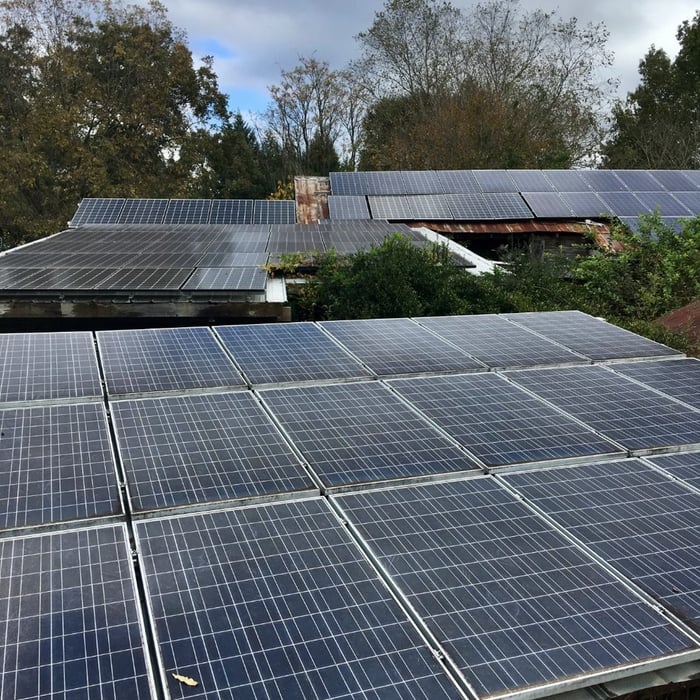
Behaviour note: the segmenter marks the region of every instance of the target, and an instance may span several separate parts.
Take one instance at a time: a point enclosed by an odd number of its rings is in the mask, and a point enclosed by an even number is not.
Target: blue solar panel
[[[529,207],[537,218],[572,218],[574,215],[573,211],[564,201],[558,192],[525,192],[521,195]]]
[[[682,171],[676,170],[651,170],[650,173],[665,189],[671,192],[680,191],[690,191],[695,189],[693,183]]]
[[[442,187],[442,191],[447,194],[472,193],[482,192],[471,170],[439,170],[435,172]]]
[[[531,192],[546,192],[554,190],[553,186],[541,170],[508,170],[508,173],[516,185],[517,191],[522,193]]]
[[[658,209],[660,214],[664,216],[677,216],[679,217],[690,216],[694,213],[689,209],[671,193],[667,192],[641,192],[636,194],[637,197],[648,210],[655,211]]]
[[[594,455],[623,454],[620,449],[556,410],[493,373],[475,373],[468,375],[455,375],[392,380],[390,386],[488,466],[493,467],[531,462],[543,462],[555,460],[571,460]]]
[[[368,202],[369,208],[373,219],[399,220],[410,220],[416,217],[409,197],[403,196],[368,196]]]
[[[268,276],[267,271],[255,266],[240,267],[201,267],[195,270],[192,275],[183,286],[182,289],[192,292],[205,294],[219,292],[225,293],[230,292],[264,292],[267,286]]]
[[[119,224],[159,224],[163,222],[163,218],[169,203],[168,199],[126,199],[118,220]]]
[[[205,224],[209,223],[209,217],[212,204],[212,200],[204,199],[185,199],[179,200],[175,199],[170,201],[163,219],[163,224]]]
[[[404,185],[405,193],[410,195],[431,194],[443,194],[443,184],[438,174],[434,171],[401,171],[401,175]]]
[[[493,213],[495,218],[500,219],[532,219],[533,216],[530,210],[519,193],[495,193],[484,193],[483,196],[487,206]]]
[[[446,195],[447,202],[454,219],[459,220],[491,220],[497,218],[495,213],[490,206],[483,193],[463,193],[461,194],[450,194]]]
[[[84,698],[149,700],[154,697],[153,683],[139,620],[140,615],[125,527],[120,525],[0,540],[0,564],[3,613],[0,617],[0,637],[3,641],[3,652],[0,656],[0,695],[6,699],[49,698]]]
[[[700,190],[695,192],[674,192],[673,196],[692,212],[692,216],[700,216]]]
[[[253,214],[254,200],[242,200],[213,200],[209,219],[211,224],[253,224]]]
[[[515,183],[506,170],[473,170],[472,172],[482,192],[489,193],[514,193],[519,190]]]
[[[251,384],[277,383],[370,376],[368,371],[335,343],[313,323],[295,323],[291,324],[267,324],[220,326],[215,329],[225,346],[241,368]]]
[[[294,224],[296,221],[296,208],[294,200],[256,200],[254,206],[252,223],[257,224]]]
[[[406,191],[402,175],[397,171],[369,171],[362,173],[363,190],[365,194],[382,196],[391,195],[405,195]]]
[[[327,487],[334,487],[371,481],[413,477],[475,469],[476,465],[466,454],[407,406],[384,386],[376,382],[356,382],[354,383],[296,388],[260,390],[260,396],[296,446]]]
[[[361,195],[345,196],[332,195],[328,197],[329,215],[331,220],[359,220],[370,219],[370,215],[366,197]]]
[[[412,218],[420,220],[451,220],[453,217],[446,195],[428,194],[430,195],[411,195],[406,197],[407,202],[412,214]]]
[[[683,445],[700,445],[700,413],[634,382],[601,366],[580,366],[568,368],[512,371],[506,373],[510,379],[586,423],[606,437],[615,441],[631,451],[660,449]]]
[[[561,199],[570,207],[576,217],[589,218],[599,218],[607,209],[606,204],[593,192],[561,192]]]
[[[119,216],[124,205],[125,199],[121,198],[84,198],[80,203],[76,212],[69,224],[71,226],[79,226],[89,224],[106,224],[115,223],[119,220]]]
[[[308,500],[138,523],[136,529],[154,622],[159,658],[169,697],[290,699],[295,698],[350,698],[361,700],[420,698],[438,700],[463,697],[448,680],[441,667],[357,547],[322,500]],[[186,690],[170,676],[173,671],[197,679],[200,687]]]
[[[311,489],[313,483],[268,416],[250,392],[201,394],[112,402],[111,406],[119,450],[126,475],[133,510],[140,511],[237,499]]]
[[[484,368],[480,363],[450,344],[436,337],[420,326],[408,319],[367,319],[363,320],[333,321],[325,322],[319,324],[339,342],[348,349],[376,374],[385,376],[425,372],[444,372]]]
[[[641,670],[648,659],[665,657],[670,664],[675,653],[696,647],[692,641],[559,533],[489,477],[352,494],[336,497],[346,519],[354,525],[394,582],[463,673],[478,697],[517,697],[518,691],[528,690],[535,697],[556,692],[555,683],[566,684],[566,689],[591,684],[590,674],[613,674],[620,666],[635,665]]]
[[[543,171],[547,178],[552,184],[555,190],[559,192],[581,192],[590,191],[590,187],[581,175],[579,171],[571,170],[545,170]]]
[[[364,196],[366,193],[362,185],[361,173],[347,172],[331,172],[329,175],[331,191],[332,195],[337,196],[352,195],[360,195]]]
[[[649,171],[639,170],[614,170],[615,175],[624,183],[629,190],[633,192],[652,191],[658,191],[660,183],[651,175]]]
[[[522,494],[628,578],[660,602],[675,615],[700,630],[700,579],[697,575],[700,565],[700,495],[673,481],[637,461],[629,461],[508,475],[503,477]]]
[[[113,395],[204,388],[244,386],[243,380],[208,328],[202,327],[176,328],[106,331],[98,332],[97,336],[103,369],[108,392]]]
[[[582,170],[578,173],[584,181],[593,192],[603,192],[624,191],[627,189],[625,185],[614,171],[606,170]]]

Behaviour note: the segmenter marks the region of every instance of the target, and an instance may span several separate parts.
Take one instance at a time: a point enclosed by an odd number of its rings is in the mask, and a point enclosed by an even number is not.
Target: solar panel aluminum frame
[[[350,516],[343,508],[335,494],[330,494],[328,501],[374,567],[421,633],[441,655],[452,677],[456,677],[472,697],[482,700],[535,700],[612,681],[632,678],[664,669],[679,664],[697,662],[700,658],[700,648],[679,653],[662,658],[649,660],[575,677],[514,691],[510,690],[481,696],[464,675],[454,660],[411,603],[407,595],[394,580]],[[599,558],[538,508],[522,498],[518,492],[496,476],[482,475],[474,479],[494,479],[536,515],[540,517],[560,535],[600,565]],[[659,603],[642,591],[638,591],[635,586],[602,561],[604,569],[622,585],[654,609],[659,611]],[[696,643],[700,645],[700,636],[676,619],[668,619],[671,624]],[[404,483],[372,490],[398,490],[410,487],[415,484]],[[434,483],[443,483],[456,480],[452,478],[430,480]]]

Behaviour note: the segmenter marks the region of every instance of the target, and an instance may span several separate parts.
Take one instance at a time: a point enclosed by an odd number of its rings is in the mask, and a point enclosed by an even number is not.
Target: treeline
[[[656,216],[642,217],[639,233],[632,233],[622,227],[613,227],[610,250],[604,250],[592,241],[581,245],[581,255],[535,254],[527,248],[512,251],[506,265],[486,274],[475,276],[454,265],[447,248],[436,244],[422,248],[415,248],[411,241],[397,234],[380,246],[348,256],[339,256],[333,252],[319,254],[314,260],[318,270],[298,290],[293,300],[296,320],[322,320],[540,311],[578,309],[696,355],[700,355],[700,347],[689,338],[669,332],[654,321],[700,297],[700,217],[686,220],[678,231],[668,227]]]
[[[3,248],[62,229],[82,197],[193,197],[236,198],[289,197],[289,180],[296,174],[324,174],[339,169],[555,168],[599,164],[611,167],[700,168],[700,13],[679,28],[680,52],[675,60],[653,47],[640,64],[641,86],[609,112],[615,84],[604,77],[612,68],[603,24],[580,26],[575,19],[561,19],[553,13],[523,10],[517,0],[488,0],[465,12],[442,0],[387,0],[369,28],[357,36],[359,59],[337,70],[318,58],[300,57],[297,66],[282,70],[278,83],[269,87],[270,105],[254,128],[235,111],[220,90],[211,57],[195,62],[183,33],[169,22],[164,6],[154,0],[144,7],[117,0],[1,0],[0,9],[0,235]]]

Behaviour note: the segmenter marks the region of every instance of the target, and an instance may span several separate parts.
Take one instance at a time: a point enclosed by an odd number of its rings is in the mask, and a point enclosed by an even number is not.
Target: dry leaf
[[[192,687],[198,686],[199,684],[197,681],[190,677],[174,673],[171,673],[172,677],[176,680],[185,685]]]

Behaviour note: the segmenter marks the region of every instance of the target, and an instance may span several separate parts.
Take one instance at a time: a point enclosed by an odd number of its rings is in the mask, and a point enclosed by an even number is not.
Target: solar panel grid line
[[[700,531],[700,492],[652,466],[645,459],[630,459],[623,462],[594,463],[567,468],[503,476],[507,488],[518,495],[528,507],[539,513],[649,604],[662,611],[676,627],[700,644],[700,583],[697,577],[697,563],[700,558],[698,535]]]
[[[664,666],[699,657],[697,646],[684,630],[670,623],[660,613],[601,566],[544,519],[489,476],[474,479],[400,487],[330,497],[339,501],[343,519],[356,525],[360,536],[385,566],[402,594],[408,599],[467,678],[477,697],[490,698],[539,697],[641,672],[652,666]]]
[[[443,666],[327,503],[318,498],[145,521],[137,525],[137,548],[145,567],[148,610],[155,623],[158,658],[164,677],[174,670],[197,669],[203,698],[249,698],[326,697],[374,700],[378,697],[466,700],[466,695],[448,679]],[[166,697],[180,697],[181,689],[170,677],[165,681]],[[175,573],[172,587],[160,585]],[[187,614],[194,606],[197,616]],[[210,637],[214,643],[201,643]]]

